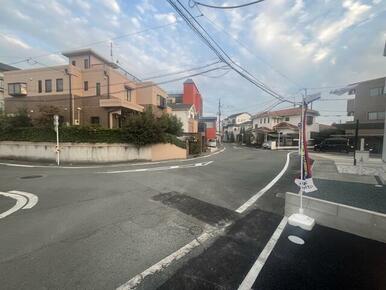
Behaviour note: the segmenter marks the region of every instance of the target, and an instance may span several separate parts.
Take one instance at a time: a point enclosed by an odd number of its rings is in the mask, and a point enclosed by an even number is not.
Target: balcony
[[[8,95],[13,96],[17,96],[15,97],[22,96],[27,96],[27,84],[25,83],[9,83],[8,86]]]
[[[100,99],[100,107],[111,108],[125,108],[136,111],[141,112],[143,112],[144,109],[143,106],[137,105],[139,104],[132,103],[122,99],[115,98],[111,98],[109,99]]]

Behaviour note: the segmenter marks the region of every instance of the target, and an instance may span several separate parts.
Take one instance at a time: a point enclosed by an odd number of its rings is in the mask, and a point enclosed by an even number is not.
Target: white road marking
[[[135,166],[146,165],[150,165],[166,163],[177,162],[185,162],[194,160],[198,159],[211,157],[220,153],[224,152],[227,148],[224,148],[220,150],[210,154],[204,156],[200,156],[192,158],[187,159],[175,160],[169,160],[159,161],[147,162],[128,164],[122,164],[106,165],[84,166],[67,166],[45,165],[32,165],[24,164],[10,163],[0,162],[0,165],[11,167],[15,167],[36,168],[49,168],[72,169],[90,169],[97,168],[116,167]]]
[[[4,218],[9,215],[19,210],[24,207],[27,203],[28,201],[26,197],[16,194],[14,194],[6,192],[0,192],[0,195],[7,196],[5,197],[10,197],[16,200],[16,204],[10,209],[0,214],[0,219]]]
[[[250,270],[237,290],[250,290],[267,260],[269,256],[276,244],[287,223],[287,217],[284,217],[278,226],[268,242]]]
[[[167,267],[173,262],[179,260],[190,252],[195,248],[199,246],[203,243],[212,238],[216,236],[221,232],[222,232],[227,225],[221,229],[213,229],[209,231],[205,232],[195,239],[175,252],[171,254],[152,266],[147,269],[141,273],[135,276],[127,282],[117,288],[117,290],[122,290],[135,289],[143,280],[147,276],[152,275],[162,270]]]
[[[177,169],[193,168],[194,167],[206,166],[212,163],[213,163],[213,161],[210,161],[206,162],[193,164],[189,164],[177,166],[172,166],[156,167],[148,168],[136,169],[122,170],[114,171],[96,172],[99,174],[108,174],[127,173],[139,172],[150,171],[163,171]]]
[[[21,195],[28,198],[28,203],[22,208],[25,209],[29,209],[33,207],[37,204],[38,200],[38,196],[34,195],[34,194],[22,191],[18,191],[14,190],[13,191],[9,191],[9,193],[13,193],[16,194]]]
[[[294,152],[296,151],[294,151],[287,153],[287,155],[286,162],[283,168],[277,176],[266,185],[266,186],[253,196],[246,202],[237,209],[236,208],[236,212],[241,213],[242,213],[258,200],[261,196],[265,193],[282,177],[286,171],[289,165],[290,158],[290,154]]]
[[[214,231],[212,233],[206,232],[202,234],[196,239],[192,241],[175,252],[171,254],[157,263],[140,273],[135,276],[127,282],[116,289],[121,290],[135,289],[143,280],[146,277],[162,270],[169,266],[172,262],[177,260],[185,256],[193,249],[198,246],[203,242],[215,237],[219,233]],[[287,169],[289,164],[289,155],[295,151],[287,153],[287,157],[286,162],[281,172],[265,187],[254,196],[259,195],[255,200],[255,201],[276,183],[280,179]],[[244,211],[254,203],[249,202],[251,199],[241,206],[242,210],[238,212],[240,213]],[[206,163],[197,163],[193,166],[202,166]],[[225,230],[230,224],[226,224],[221,230]],[[287,221],[285,216],[279,226],[283,223],[284,218],[286,223]],[[213,162],[214,161],[208,161],[207,165]],[[276,230],[273,236],[275,236]],[[264,192],[260,194],[263,190]],[[280,236],[281,232],[278,235]],[[284,229],[285,223],[283,227]]]

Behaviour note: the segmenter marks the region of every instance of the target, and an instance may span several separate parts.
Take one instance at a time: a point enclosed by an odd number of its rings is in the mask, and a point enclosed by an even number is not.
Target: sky
[[[180,0],[231,57],[236,62],[265,84],[288,99],[299,101],[306,88],[308,94],[322,92],[322,99],[313,104],[313,108],[320,111],[319,123],[327,124],[349,120],[346,116],[346,100],[350,96],[337,96],[329,94],[331,90],[351,83],[386,76],[386,59],[383,54],[386,37],[386,0],[267,0],[258,4],[239,9],[225,10],[197,7],[189,8],[189,0]],[[82,48],[91,48],[108,58],[110,57],[110,43],[112,42],[114,60],[134,75],[141,79],[200,66],[216,61],[216,57],[190,29],[165,0],[49,0],[0,0],[2,8],[0,20],[0,62],[23,68],[31,68],[46,65],[66,64],[67,60],[59,52]],[[274,99],[232,71],[220,70],[193,77],[204,99],[204,115],[217,115],[219,97],[221,99],[223,116],[245,111],[253,114],[263,111],[273,103]],[[233,5],[246,3],[250,0],[199,0],[204,3],[219,5]],[[161,86],[171,92],[182,90],[182,80]],[[283,103],[276,108],[290,107],[289,103]],[[169,78],[153,80],[161,81]]]

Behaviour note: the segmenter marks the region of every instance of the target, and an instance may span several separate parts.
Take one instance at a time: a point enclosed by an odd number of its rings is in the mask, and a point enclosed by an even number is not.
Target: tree
[[[163,129],[165,133],[171,134],[177,136],[181,136],[183,132],[183,128],[182,130],[183,125],[181,121],[174,115],[170,115],[165,113],[158,119],[160,123],[160,124]]]
[[[54,126],[53,125],[53,121],[54,115],[60,114],[59,113],[59,108],[51,105],[41,105],[40,107],[39,105],[39,110],[40,116],[34,120],[34,123],[39,127],[45,127],[45,128]]]
[[[27,112],[27,108],[19,108],[17,113],[13,116],[2,116],[0,123],[1,123],[1,129],[5,130],[15,128],[32,127],[32,121]]]
[[[129,116],[125,121],[125,125],[123,129],[125,137],[129,143],[135,144],[138,148],[148,144],[161,143],[165,142],[164,130],[163,129],[160,122],[156,119],[151,110],[147,110],[141,114],[137,114]]]

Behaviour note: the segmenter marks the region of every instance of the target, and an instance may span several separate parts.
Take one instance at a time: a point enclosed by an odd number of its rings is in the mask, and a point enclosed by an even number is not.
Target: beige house
[[[169,105],[172,110],[172,114],[179,118],[183,125],[183,133],[185,134],[189,134],[198,133],[198,122],[197,113],[194,105],[190,104],[175,103],[173,104],[169,104]]]
[[[148,81],[149,82],[142,82],[137,88],[137,103],[145,107],[151,108],[153,112],[156,116],[160,116],[164,113],[171,113],[171,108],[167,106],[167,101],[168,95],[163,89],[156,85],[152,82]]]
[[[4,72],[14,70],[18,70],[18,68],[1,63],[0,64],[0,113],[3,113],[4,111],[4,93],[5,89],[4,80]]]
[[[62,53],[70,60],[68,65],[4,72],[5,94],[5,114],[13,114],[22,108],[26,109],[33,119],[40,115],[39,109],[44,105],[51,105],[58,108],[61,121],[73,125],[99,125],[109,128],[116,128],[120,127],[125,117],[136,112],[143,112],[145,105],[156,105],[152,94],[156,94],[159,88],[154,85],[157,89],[149,90],[150,97],[145,93],[138,93],[137,89],[145,86],[129,78],[118,70],[118,66],[96,53],[90,49],[84,49]],[[143,100],[141,106],[136,97],[140,94]]]

